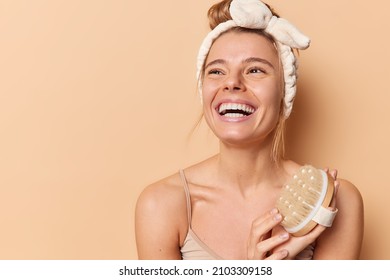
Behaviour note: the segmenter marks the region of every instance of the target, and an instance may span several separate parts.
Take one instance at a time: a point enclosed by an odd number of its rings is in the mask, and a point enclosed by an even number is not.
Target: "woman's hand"
[[[282,216],[276,208],[253,221],[247,248],[247,255],[248,259],[267,259],[271,260],[292,259],[303,250],[318,238],[326,228],[326,226],[318,225],[306,235],[299,237],[292,236],[279,225],[282,220]],[[338,189],[339,183],[337,180],[337,170],[330,171],[326,168],[326,172],[334,179],[335,192],[329,208],[335,209],[336,205],[336,194]]]
[[[289,235],[284,232],[278,235],[271,235],[272,229],[278,225],[279,225],[282,220],[282,217],[276,208],[269,211],[269,212],[253,221],[247,247],[247,255],[248,259],[257,260],[267,259],[272,260],[278,260],[283,259],[287,257],[289,253],[286,249],[275,250],[276,247],[282,244],[288,240]]]
[[[304,236],[296,237],[290,234],[288,241],[274,248],[275,251],[285,250],[289,252],[288,256],[284,259],[295,259],[296,256],[311,244],[313,244],[315,241],[322,233],[325,229],[327,228],[321,225],[317,225],[316,227]],[[282,234],[288,234],[285,229],[281,226],[276,226],[272,232],[272,235],[279,236]]]

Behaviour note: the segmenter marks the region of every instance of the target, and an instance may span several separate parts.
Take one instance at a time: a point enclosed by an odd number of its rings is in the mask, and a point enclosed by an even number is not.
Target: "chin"
[[[242,146],[246,145],[250,143],[257,143],[261,141],[253,138],[253,136],[244,136],[242,132],[240,133],[236,133],[232,132],[230,133],[221,135],[217,135],[221,143],[228,144],[226,145]]]

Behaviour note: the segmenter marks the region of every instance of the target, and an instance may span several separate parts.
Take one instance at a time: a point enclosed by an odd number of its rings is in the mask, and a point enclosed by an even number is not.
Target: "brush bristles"
[[[291,232],[291,228],[299,228],[302,223],[308,223],[311,219],[308,218],[313,215],[313,211],[322,203],[321,199],[323,192],[323,188],[327,187],[327,182],[324,182],[322,171],[307,165],[300,168],[296,174],[295,174],[290,182],[283,187],[279,200],[277,202],[277,207],[284,218],[281,224],[287,230]]]

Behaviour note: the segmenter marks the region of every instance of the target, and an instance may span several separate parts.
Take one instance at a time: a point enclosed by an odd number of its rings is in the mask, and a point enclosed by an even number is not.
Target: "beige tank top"
[[[188,230],[187,235],[180,250],[183,260],[222,260],[223,258],[221,257],[208,247],[196,234],[192,229],[191,224],[192,218],[192,214],[190,193],[187,181],[183,170],[180,170],[180,174],[185,192],[186,198],[187,213],[188,225]],[[304,260],[308,260],[312,259],[314,251],[314,245],[310,245],[295,257],[297,259]]]

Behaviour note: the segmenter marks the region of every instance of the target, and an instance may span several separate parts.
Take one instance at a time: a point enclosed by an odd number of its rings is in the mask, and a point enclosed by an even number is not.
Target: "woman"
[[[363,233],[363,203],[359,192],[355,186],[346,180],[336,179],[336,171],[330,172],[334,178],[337,195],[333,198],[330,210],[339,209],[331,228],[319,225],[302,237],[294,237],[280,226],[282,217],[275,205],[281,188],[301,165],[283,157],[283,137],[285,121],[289,116],[295,95],[296,73],[294,49],[306,49],[309,45],[309,39],[288,22],[272,12],[269,6],[257,0],[224,0],[209,9],[211,31],[203,42],[198,55],[198,78],[205,119],[220,142],[220,150],[218,154],[147,187],[139,198],[136,209],[136,236],[139,259],[355,259],[359,257]]]

